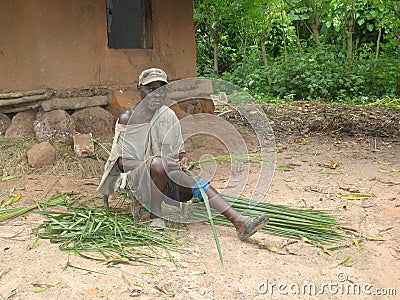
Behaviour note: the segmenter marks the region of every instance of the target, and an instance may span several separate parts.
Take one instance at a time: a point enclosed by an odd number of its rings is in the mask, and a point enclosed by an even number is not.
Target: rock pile
[[[34,145],[27,153],[28,163],[34,168],[39,168],[53,163],[56,155],[55,150],[51,143],[57,143],[74,144],[74,136],[82,134],[90,134],[90,137],[112,137],[113,131],[114,119],[110,112],[100,107],[91,107],[75,111],[70,115],[67,111],[58,109],[46,112],[31,110],[16,113],[12,118],[0,112],[0,133],[7,137],[35,137],[39,143]],[[86,146],[74,145],[74,149],[80,149],[74,152],[79,156],[90,156],[87,151],[82,151],[83,148],[93,147],[93,141],[91,138],[83,141],[82,138],[76,140],[85,144]]]
[[[26,137],[35,137],[40,142],[46,141],[53,142],[58,142],[72,144],[72,138],[75,133],[91,133],[96,137],[112,137],[113,133],[114,119],[112,115],[106,109],[99,107],[92,107],[75,111],[70,115],[67,111],[61,110],[54,110],[47,112],[31,110],[17,113],[11,118],[5,114],[0,113],[0,134],[4,134],[7,137],[25,136]]]
[[[55,151],[51,143],[62,143],[74,145],[76,155],[82,157],[92,157],[94,153],[93,137],[113,137],[115,123],[120,113],[124,110],[140,101],[138,94],[132,90],[125,91],[119,90],[110,91],[106,94],[104,90],[86,89],[82,91],[63,92],[65,93],[46,90],[36,91],[32,96],[30,92],[1,94],[4,101],[0,107],[0,134],[9,137],[34,137],[38,142],[27,153],[29,163],[32,167],[37,168],[53,163],[55,158]],[[182,101],[175,99],[184,91],[175,89],[169,93],[169,99],[165,102],[177,115],[181,119],[196,113],[214,113],[214,101],[205,94],[200,94],[196,97]],[[194,148],[203,146],[205,137],[197,136],[185,140],[186,148],[190,151]]]

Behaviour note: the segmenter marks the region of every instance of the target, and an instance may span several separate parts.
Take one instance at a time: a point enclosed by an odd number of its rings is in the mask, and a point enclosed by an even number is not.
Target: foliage
[[[100,261],[106,261],[110,264],[130,262],[151,263],[152,258],[174,260],[170,253],[171,250],[179,250],[178,241],[172,233],[177,233],[177,229],[167,228],[160,230],[151,226],[149,222],[137,222],[133,220],[131,215],[123,211],[99,207],[87,206],[71,201],[64,205],[65,211],[56,210],[52,211],[48,210],[37,212],[49,218],[32,231],[41,239],[49,239],[50,242],[59,244],[59,249],[78,254],[82,257]]]
[[[358,59],[353,61],[353,66],[350,70],[347,65],[347,57],[339,52],[335,53],[331,48],[318,48],[314,53],[307,53],[301,58],[297,55],[290,55],[286,61],[282,58],[278,58],[271,63],[269,69],[262,66],[255,68],[247,68],[245,74],[241,75],[238,69],[231,73],[223,73],[222,79],[232,82],[245,89],[258,100],[277,97],[288,100],[299,99],[305,99],[309,100],[316,99],[331,102],[346,102],[350,99],[354,102],[366,101],[368,103],[382,97],[395,97],[397,85],[396,76],[398,72],[396,62],[388,60],[368,60]],[[267,80],[268,75],[272,79],[269,87]]]
[[[228,1],[195,0],[195,11],[198,75],[208,77],[220,77],[241,87],[259,101],[296,100],[302,99],[363,104],[372,103],[385,97],[398,98],[400,91],[400,1],[350,0],[318,1],[314,0]]]

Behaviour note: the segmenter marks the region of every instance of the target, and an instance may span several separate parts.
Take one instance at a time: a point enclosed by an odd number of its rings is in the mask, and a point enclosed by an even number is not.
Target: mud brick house
[[[92,96],[109,95],[109,91],[125,87],[136,87],[138,75],[143,69],[154,66],[163,68],[172,80],[196,76],[195,43],[192,0],[28,0],[0,0],[0,112],[7,113],[23,111],[28,102],[28,108],[38,106],[38,100],[82,96],[91,96],[86,101],[98,101],[99,105],[103,104],[101,99]],[[84,89],[85,93],[78,93]]]

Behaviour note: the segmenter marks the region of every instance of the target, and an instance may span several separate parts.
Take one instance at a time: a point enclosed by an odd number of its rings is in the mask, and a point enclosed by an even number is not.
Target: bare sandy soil
[[[221,266],[210,226],[202,223],[184,225],[182,237],[186,242],[183,253],[174,253],[175,264],[162,260],[154,261],[155,265],[143,265],[121,264],[111,267],[106,264],[85,259],[59,250],[57,245],[43,239],[37,247],[31,248],[36,238],[30,230],[38,226],[45,218],[28,212],[25,218],[16,218],[0,224],[0,299],[131,299],[136,297],[142,299],[323,299],[398,299],[400,292],[400,234],[398,228],[400,224],[400,145],[399,139],[364,136],[336,136],[321,134],[305,137],[280,134],[277,140],[277,167],[265,202],[328,210],[356,232],[346,232],[349,238],[328,247],[346,245],[338,250],[326,251],[322,248],[300,241],[279,237],[264,233],[257,233],[247,242],[240,242],[232,228],[216,226],[226,267]],[[7,201],[11,193],[22,193],[19,205],[46,198],[60,191],[87,191],[89,195],[95,195],[95,186],[90,182],[98,182],[98,177],[83,178],[73,174],[55,174],[43,171],[0,183],[0,200]],[[344,201],[338,193],[372,193],[369,199]],[[214,178],[213,183],[217,188],[223,185],[223,174]],[[360,249],[353,243],[355,237],[360,241]],[[68,262],[86,270],[66,266]],[[49,287],[45,291],[37,293],[39,287]],[[270,246],[271,251],[259,245]]]

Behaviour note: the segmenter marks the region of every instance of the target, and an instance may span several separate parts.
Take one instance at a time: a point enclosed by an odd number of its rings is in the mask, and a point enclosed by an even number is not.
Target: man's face
[[[153,110],[157,110],[162,107],[166,94],[167,90],[166,89],[166,83],[161,81],[156,81],[148,84],[139,86],[138,89],[143,100],[143,105],[146,105],[149,109]]]

